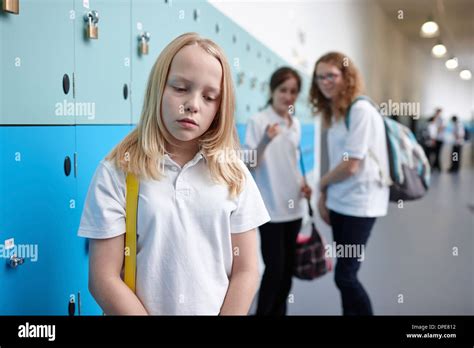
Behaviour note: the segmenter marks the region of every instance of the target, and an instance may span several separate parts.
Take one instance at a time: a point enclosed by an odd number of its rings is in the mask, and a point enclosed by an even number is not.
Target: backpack
[[[430,166],[425,153],[422,147],[417,141],[413,133],[409,128],[394,120],[383,116],[379,113],[384,122],[384,126],[386,135],[388,158],[390,174],[386,175],[383,171],[378,160],[370,149],[368,155],[372,157],[378,166],[382,181],[386,183],[390,186],[390,201],[397,202],[400,200],[415,200],[424,196],[429,188],[430,178]],[[347,110],[345,120],[346,127],[349,131],[350,117],[350,109],[358,100],[367,100],[378,110],[378,106],[369,98],[365,96],[359,96],[353,100]]]

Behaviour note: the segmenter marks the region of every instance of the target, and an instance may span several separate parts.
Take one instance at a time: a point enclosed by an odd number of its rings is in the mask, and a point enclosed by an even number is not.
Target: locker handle
[[[64,171],[66,176],[69,176],[71,172],[71,160],[69,156],[66,156],[64,162]]]
[[[64,94],[68,95],[70,88],[70,80],[68,74],[65,74],[63,75],[62,84]]]
[[[127,100],[129,92],[128,87],[129,86],[125,83],[123,87],[123,96],[125,100]]]

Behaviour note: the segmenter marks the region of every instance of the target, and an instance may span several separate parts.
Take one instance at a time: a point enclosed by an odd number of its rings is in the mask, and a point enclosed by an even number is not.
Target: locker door
[[[73,62],[73,21],[74,17],[72,0],[46,0],[41,2],[33,0],[21,0],[20,15],[15,15],[4,13],[0,16],[0,63],[0,73],[2,77],[0,81],[0,124],[74,124],[74,110],[72,86]]]
[[[2,147],[0,155],[1,178],[0,217],[0,246],[2,253],[0,276],[3,285],[0,289],[0,315],[33,315],[48,314],[67,315],[69,295],[76,292],[79,287],[75,282],[76,270],[71,265],[75,262],[71,258],[75,248],[84,248],[83,244],[71,242],[76,233],[74,229],[77,218],[76,199],[76,184],[74,176],[74,126],[14,127],[0,127],[0,136]],[[17,257],[24,258],[24,263],[14,268],[7,265],[14,251]],[[5,251],[5,241],[13,239],[17,249]]]
[[[137,124],[141,115],[143,100],[149,75],[153,65],[164,47],[178,34],[178,20],[175,14],[177,13],[174,1],[137,0],[132,2],[132,20],[131,18],[132,25],[131,29],[132,35],[132,52],[131,56],[132,66],[132,124]],[[146,32],[151,35],[148,45],[149,49],[148,54],[141,54],[139,50],[140,46],[139,37]]]
[[[85,200],[91,179],[99,163],[112,149],[117,144],[130,132],[132,126],[128,125],[111,126],[107,125],[94,126],[90,125],[76,125],[76,132],[77,174],[77,206],[78,217],[75,222],[74,232],[78,230],[81,216]],[[74,276],[70,279],[76,282],[71,284],[70,289],[79,289],[81,293],[82,309],[81,314],[88,315],[100,315],[102,311],[88,290],[88,241],[85,239],[74,234],[71,238],[71,244],[81,246],[74,249],[71,258],[74,262],[69,263]]]
[[[89,0],[89,8],[85,8],[82,0],[74,0],[74,6],[76,15],[74,40],[75,50],[75,56],[76,120],[77,124],[130,124],[131,120],[130,85],[131,76],[130,61],[131,48],[130,25],[130,0],[117,0],[113,1],[99,0]],[[98,39],[89,39],[86,34],[87,24],[83,17],[91,11],[96,11],[98,15]]]

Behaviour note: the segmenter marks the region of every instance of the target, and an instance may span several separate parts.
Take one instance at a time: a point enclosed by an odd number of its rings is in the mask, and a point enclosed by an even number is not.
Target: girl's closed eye
[[[208,102],[213,102],[217,100],[218,98],[215,96],[204,96],[205,100],[210,101]]]
[[[188,90],[184,87],[178,86],[173,86],[173,89],[178,92],[185,92]]]

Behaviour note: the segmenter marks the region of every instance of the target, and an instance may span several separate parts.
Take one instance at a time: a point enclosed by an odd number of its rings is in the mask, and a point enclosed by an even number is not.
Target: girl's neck
[[[289,113],[290,112],[284,113],[278,113],[275,108],[274,109],[272,105],[272,108],[277,115],[282,118],[282,119],[287,127],[289,128],[292,126],[293,122],[292,117]]]
[[[291,116],[288,111],[285,112],[279,111],[271,105],[271,106],[273,110],[276,114],[284,119],[286,119],[291,120]]]
[[[182,141],[174,140],[174,144],[166,143],[166,150],[170,157],[174,161],[182,167],[188,162],[196,155],[199,150],[199,144],[196,140],[188,141]]]

